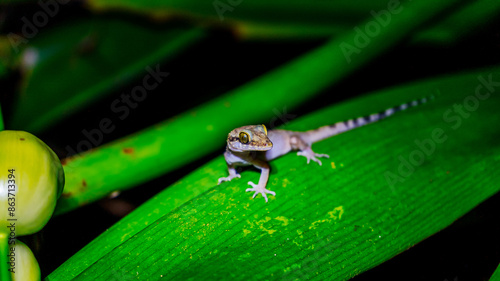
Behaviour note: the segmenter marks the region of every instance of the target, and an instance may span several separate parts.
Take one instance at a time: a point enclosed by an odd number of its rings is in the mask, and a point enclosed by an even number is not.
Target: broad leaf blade
[[[446,77],[384,91],[331,107],[289,124],[289,129],[308,129],[324,125],[324,120],[337,121],[371,113],[398,103],[431,94],[436,95],[435,101],[403,112],[391,118],[323,141],[312,146],[316,152],[331,154],[331,158],[323,161],[323,166],[304,164],[306,160],[291,153],[272,162],[273,171],[268,186],[278,194],[267,203],[259,196],[252,200],[250,194],[244,192],[248,181],[257,181],[259,174],[251,171],[242,172],[242,179],[216,186],[217,178],[227,174],[223,157],[217,158],[150,200],[88,245],[50,275],[46,280],[88,280],[116,278],[128,278],[178,280],[244,279],[325,280],[346,280],[398,254],[445,227],[499,190],[500,147],[497,142],[500,98],[490,93],[500,90],[500,68]],[[433,152],[417,144],[435,138]],[[387,181],[388,171],[403,180],[392,184]],[[463,105],[468,115],[464,117],[454,110],[456,104]],[[183,199],[193,193],[201,195],[186,203]],[[416,160],[415,155],[423,155],[422,162]],[[437,138],[436,130],[444,131]]]

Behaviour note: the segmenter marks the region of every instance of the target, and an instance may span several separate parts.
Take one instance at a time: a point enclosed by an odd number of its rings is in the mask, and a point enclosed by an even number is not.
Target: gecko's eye
[[[250,137],[249,137],[248,133],[244,132],[240,132],[239,137],[240,142],[244,144],[248,143],[250,141]]]

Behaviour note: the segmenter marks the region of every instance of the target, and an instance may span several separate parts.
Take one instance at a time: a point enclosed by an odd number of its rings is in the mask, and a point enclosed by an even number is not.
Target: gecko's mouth
[[[269,140],[268,140],[262,143],[260,143],[250,142],[246,144],[242,144],[241,142],[228,142],[229,149],[233,151],[239,152],[250,151],[267,151],[271,149],[272,149],[273,145],[271,141]]]

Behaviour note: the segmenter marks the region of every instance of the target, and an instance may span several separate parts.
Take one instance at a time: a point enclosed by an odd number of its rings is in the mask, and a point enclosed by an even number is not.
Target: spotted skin
[[[329,158],[329,155],[316,153],[312,150],[311,145],[316,142],[350,130],[376,122],[391,116],[396,113],[428,102],[432,97],[428,97],[399,105],[374,114],[320,127],[316,129],[304,132],[300,132],[284,130],[272,130],[268,131],[264,125],[250,125],[237,128],[233,130],[228,134],[227,141],[227,146],[224,155],[228,168],[229,176],[220,178],[217,184],[237,178],[242,176],[235,171],[238,166],[248,166],[252,165],[262,171],[258,183],[248,182],[251,187],[245,190],[254,192],[253,198],[260,193],[268,203],[267,194],[275,196],[275,192],[266,189],[270,168],[268,162],[291,151],[298,151],[297,155],[306,157],[308,165],[311,160],[317,163],[321,166],[322,162],[317,158]]]

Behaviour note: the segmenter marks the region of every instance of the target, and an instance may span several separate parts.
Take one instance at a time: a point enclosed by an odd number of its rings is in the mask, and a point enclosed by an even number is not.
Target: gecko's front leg
[[[269,177],[270,166],[264,161],[256,160],[252,163],[257,169],[258,167],[261,171],[261,173],[258,184],[256,184],[252,182],[248,182],[249,186],[250,185],[254,187],[246,189],[246,192],[252,191],[256,191],[255,192],[252,198],[255,198],[256,195],[260,193],[264,197],[266,202],[268,202],[268,199],[266,194],[270,194],[274,196],[275,196],[275,192],[266,189],[266,185]]]
[[[241,178],[241,175],[237,173],[235,166],[231,164],[232,165],[228,164],[229,177],[222,177],[218,179],[218,184],[219,186],[222,182],[229,181],[230,181],[235,178]]]

